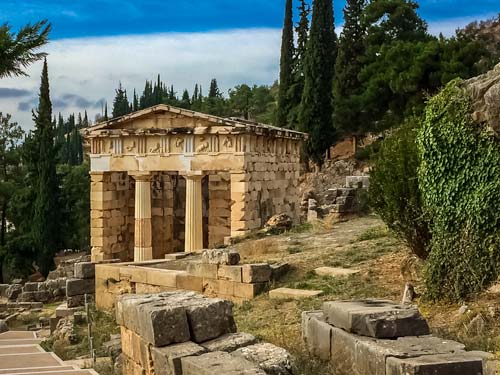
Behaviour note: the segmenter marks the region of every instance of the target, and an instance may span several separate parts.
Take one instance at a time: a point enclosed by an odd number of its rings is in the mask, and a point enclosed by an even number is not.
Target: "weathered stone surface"
[[[472,116],[475,121],[481,123],[486,123],[497,135],[500,135],[500,107],[497,105],[500,100],[500,63],[494,69],[484,74],[465,81],[461,84],[472,100]]]
[[[233,352],[233,355],[237,357],[242,357],[256,364],[269,375],[292,375],[292,357],[286,350],[269,343],[260,343],[241,348]]]
[[[430,331],[427,323],[416,308],[409,306],[395,304],[391,301],[379,300],[361,300],[357,301],[344,301],[324,302],[323,309],[327,322],[335,327],[342,328],[350,332],[377,338],[393,338],[407,336],[412,336],[427,335]]]
[[[332,326],[325,322],[322,311],[307,311],[302,313],[302,333],[303,339],[310,353],[323,360],[329,360],[331,355],[331,344],[333,328]]]
[[[6,294],[7,289],[9,288],[9,284],[0,284],[0,297],[7,297]]]
[[[66,282],[66,293],[68,297],[73,296],[87,294],[95,294],[95,279],[67,279]]]
[[[38,291],[39,283],[37,282],[26,282],[24,286],[24,292],[31,292]]]
[[[232,352],[242,347],[248,346],[256,343],[256,337],[247,333],[242,332],[238,333],[231,333],[223,335],[215,339],[200,344],[209,351],[217,351]]]
[[[69,308],[74,308],[81,307],[85,306],[85,295],[77,295],[75,296],[71,296],[66,299],[68,309]],[[87,303],[94,303],[95,297],[94,299],[94,295],[90,294],[87,294]]]
[[[445,354],[443,355],[433,355],[402,359],[392,357],[387,359],[386,368],[386,375],[432,375],[436,374],[443,375],[456,375],[460,374],[475,375],[483,375],[482,364],[481,358],[473,358],[465,354]]]
[[[346,187],[353,188],[369,188],[370,176],[347,176],[346,179]]]
[[[55,313],[56,317],[60,318],[74,315],[75,312],[81,309],[77,308],[72,308],[68,307],[67,303],[63,303],[57,307],[55,311]]]
[[[270,265],[272,272],[272,277],[271,275],[272,280],[278,280],[282,277],[290,270],[290,265],[285,262],[281,262],[279,263],[270,264]]]
[[[242,266],[242,283],[256,283],[267,282],[271,280],[272,270],[268,263],[261,263],[259,264],[246,264]]]
[[[225,280],[237,282],[242,282],[242,267],[240,266],[235,266],[222,265],[218,266],[217,279],[221,280]]]
[[[269,297],[272,299],[300,299],[316,297],[322,294],[324,291],[314,290],[304,290],[300,289],[282,288],[277,288],[269,291]]]
[[[9,331],[9,329],[5,321],[4,320],[0,320],[0,333],[3,333]]]
[[[23,288],[21,284],[12,284],[11,286],[10,284],[6,290],[5,295],[9,300],[16,300],[18,297],[22,292],[22,288]]]
[[[290,230],[293,224],[293,221],[291,217],[285,214],[278,214],[273,216],[266,222],[265,227],[266,231],[274,233],[281,233],[285,231]]]
[[[166,254],[165,257],[166,260],[176,260],[185,258],[189,256],[190,255],[189,253],[181,252],[176,252],[178,253],[174,253]]]
[[[91,279],[95,278],[95,263],[87,262],[82,262],[78,263],[75,263],[74,267],[74,272],[75,278],[82,279]]]
[[[338,277],[347,276],[361,272],[358,270],[341,268],[329,267],[319,267],[314,270],[317,275],[324,276]]]
[[[236,250],[232,249],[212,249],[210,250],[204,250],[202,254],[202,261],[203,263],[223,265],[237,265],[240,260],[240,255]]]
[[[197,356],[203,354],[206,350],[201,346],[192,342],[186,342],[184,343],[176,344],[160,348],[154,347],[151,348],[151,353],[154,365],[155,375],[182,375],[183,373],[181,363],[181,358],[192,356]]]
[[[217,279],[218,269],[218,268],[217,264],[197,263],[189,263],[187,267],[187,271],[189,274],[201,277],[213,279]]]
[[[216,374],[235,375],[267,375],[264,371],[251,362],[243,358],[238,358],[226,352],[211,352],[198,356],[194,356],[181,358],[181,360],[183,375],[212,375]]]

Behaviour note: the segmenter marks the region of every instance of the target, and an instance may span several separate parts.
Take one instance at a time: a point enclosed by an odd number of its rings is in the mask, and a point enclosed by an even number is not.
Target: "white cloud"
[[[93,38],[79,38],[53,41],[47,46],[51,92],[54,103],[68,94],[77,95],[94,103],[105,97],[111,105],[115,90],[120,80],[130,95],[134,87],[141,93],[146,79],[156,79],[156,75],[160,73],[163,81],[174,85],[177,91],[187,88],[191,93],[195,83],[202,83],[206,95],[210,78],[217,78],[220,86],[224,91],[239,83],[258,84],[271,84],[278,76],[281,29],[244,29],[227,31],[200,33],[174,33]],[[0,87],[30,90],[35,97],[38,91],[41,68],[41,62],[29,68],[30,77],[19,77],[0,80]],[[32,128],[31,112],[18,110],[18,102],[27,102],[30,98],[0,98],[0,111],[12,113],[14,119],[26,128]],[[71,99],[62,114],[81,111],[82,109],[75,106],[76,101]],[[93,117],[99,110],[89,108],[89,115]]]
[[[441,33],[447,37],[453,36],[458,28],[462,28],[472,22],[482,20],[486,20],[491,18],[498,17],[498,13],[489,13],[485,14],[473,16],[454,18],[436,21],[431,21],[428,25],[428,29],[430,33],[437,36]]]

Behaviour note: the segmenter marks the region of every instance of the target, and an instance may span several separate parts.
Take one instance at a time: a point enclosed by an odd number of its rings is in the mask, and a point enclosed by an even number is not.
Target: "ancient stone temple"
[[[192,252],[216,246],[224,242],[225,238],[239,236],[261,227],[274,214],[285,213],[297,221],[299,216],[299,200],[298,189],[300,149],[306,134],[238,119],[226,119],[164,105],[159,105],[89,127],[84,132],[91,164],[91,241],[93,262],[114,259],[139,261],[164,258],[165,254],[180,251]]]

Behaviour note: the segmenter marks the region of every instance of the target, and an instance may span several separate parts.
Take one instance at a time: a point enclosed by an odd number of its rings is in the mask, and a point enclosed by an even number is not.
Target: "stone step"
[[[314,270],[317,275],[324,276],[339,277],[346,276],[358,273],[360,272],[360,270],[350,269],[331,267],[319,267]]]
[[[0,349],[0,355],[11,354],[26,354],[43,352],[43,349],[38,345],[18,345],[16,346],[1,346]]]
[[[41,343],[43,341],[40,339],[15,339],[11,340],[7,339],[8,340],[0,340],[0,347],[5,346],[17,346],[22,345],[20,346],[29,345],[37,345]]]
[[[6,331],[8,332],[1,333],[0,336],[0,340],[4,340],[9,339],[7,340],[14,339],[32,339],[37,338],[37,336],[35,332],[29,331]]]
[[[426,321],[415,307],[397,304],[386,300],[359,300],[357,301],[333,301],[324,303],[322,309],[327,322],[331,325],[359,335],[377,338],[394,338],[408,336],[419,336],[429,334],[429,328]]]
[[[301,289],[283,288],[279,288],[269,291],[269,297],[272,299],[302,299],[316,297],[321,295],[324,291],[316,290],[305,290]]]
[[[66,369],[59,370],[55,370],[40,372],[39,369],[34,369],[33,372],[23,372],[19,373],[15,372],[11,372],[4,375],[35,375],[39,374],[48,375],[98,375],[95,371],[91,370]]]
[[[59,367],[63,365],[62,361],[53,353],[39,352],[41,353],[32,353],[28,355],[24,354],[5,354],[0,356],[0,370],[19,369],[28,368],[49,367]]]
[[[53,373],[57,372],[59,374],[61,371],[66,372],[70,372],[76,370],[73,366],[48,366],[46,367],[36,367],[28,368],[8,369],[0,370],[0,374],[4,375],[17,374],[15,375],[28,374],[42,374],[47,375],[47,373]]]

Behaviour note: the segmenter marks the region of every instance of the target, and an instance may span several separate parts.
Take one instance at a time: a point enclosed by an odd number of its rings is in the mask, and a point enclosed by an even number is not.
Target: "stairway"
[[[23,331],[9,331],[0,334],[0,375],[32,375],[36,374],[49,375],[99,375],[93,370],[83,370],[76,367],[67,365],[58,357],[53,353],[49,353],[44,351],[39,344],[42,340],[38,338],[35,332]]]

